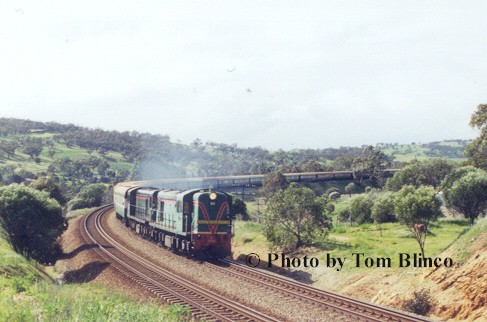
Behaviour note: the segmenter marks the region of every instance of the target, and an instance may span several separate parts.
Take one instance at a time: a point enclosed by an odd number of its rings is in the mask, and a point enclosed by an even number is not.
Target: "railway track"
[[[350,320],[361,321],[402,321],[406,322],[421,321],[432,321],[427,318],[376,305],[346,296],[314,288],[301,283],[252,268],[246,266],[236,261],[223,259],[216,263],[209,263],[215,270],[223,270],[227,275],[231,275],[237,278],[247,280],[260,286],[281,294],[285,294],[291,298],[307,303],[324,307],[340,314],[347,316]]]
[[[209,321],[280,321],[272,317],[236,302],[228,299],[207,289],[191,283],[163,268],[156,266],[129,250],[109,236],[101,224],[101,218],[113,207],[109,205],[101,208],[85,216],[81,223],[81,233],[86,242],[97,245],[96,252],[104,259],[129,278],[148,289],[159,297],[172,304],[188,305],[192,315],[195,319]]]
[[[113,208],[109,205],[98,209],[84,218],[80,227],[82,235],[86,242],[97,245],[96,252],[122,273],[140,285],[148,289],[161,298],[172,304],[188,305],[194,318],[199,320],[212,321],[279,321],[272,317],[236,302],[223,297],[205,288],[199,287],[163,268],[155,265],[131,251],[115,240],[106,232],[101,223],[101,217]],[[364,321],[432,321],[426,318],[375,305],[338,294],[317,289],[301,283],[247,266],[232,260],[221,260],[213,263],[207,262],[215,270],[220,270],[226,275],[249,282],[257,286],[306,305],[310,305],[333,312],[345,317],[349,320]]]

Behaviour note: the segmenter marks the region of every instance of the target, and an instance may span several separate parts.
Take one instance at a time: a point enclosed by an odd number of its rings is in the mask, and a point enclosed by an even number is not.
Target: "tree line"
[[[430,223],[441,215],[438,197],[442,193],[447,206],[469,218],[470,222],[485,214],[487,206],[487,105],[480,105],[472,117],[470,125],[480,130],[480,136],[466,147],[468,159],[461,167],[444,160],[414,161],[388,180],[383,171],[392,162],[380,149],[372,147],[311,150],[276,151],[270,152],[262,148],[240,148],[236,146],[196,140],[189,146],[171,142],[167,136],[85,129],[76,126],[7,119],[0,119],[0,150],[6,159],[13,158],[19,148],[34,162],[41,162],[38,158],[45,147],[53,149],[47,175],[34,174],[8,163],[0,167],[1,181],[5,186],[0,188],[0,223],[4,234],[16,251],[45,262],[53,260],[58,254],[57,238],[66,227],[62,206],[74,209],[97,206],[102,202],[100,196],[107,191],[107,186],[99,183],[88,184],[94,173],[114,178],[109,183],[126,180],[129,174],[124,172],[119,178],[115,172],[111,173],[107,151],[121,152],[127,161],[134,159],[135,166],[131,178],[142,178],[146,175],[153,175],[151,167],[170,169],[174,176],[197,176],[268,173],[262,191],[267,200],[264,224],[266,237],[275,245],[299,247],[311,243],[316,235],[326,236],[332,225],[330,217],[334,209],[333,201],[341,193],[333,189],[318,196],[310,187],[289,186],[283,181],[282,172],[352,169],[355,181],[347,186],[345,191],[350,194],[363,185],[369,185],[368,194],[354,197],[347,214],[339,214],[344,219],[355,223],[399,221],[408,227],[417,240],[422,252]],[[89,157],[81,160],[72,160],[68,158],[55,158],[54,142],[68,146],[76,145],[89,151]],[[33,130],[57,133],[49,140],[28,136]],[[67,199],[63,183],[66,178],[75,183],[77,188]],[[239,212],[246,217],[245,204],[241,203]],[[30,182],[30,186],[18,183]],[[95,150],[99,157],[92,155]]]
[[[337,217],[339,221],[355,224],[375,223],[379,226],[387,222],[399,222],[406,226],[419,245],[422,255],[424,256],[426,238],[431,224],[443,215],[441,209],[443,204],[450,210],[467,218],[472,226],[478,217],[487,215],[487,105],[479,105],[469,124],[480,129],[480,136],[468,145],[467,152],[468,160],[460,164],[444,159],[433,159],[425,161],[414,160],[391,178],[386,179],[382,174],[389,161],[381,151],[372,147],[366,147],[362,156],[353,160],[351,167],[354,172],[355,182],[349,183],[343,190],[351,196],[364,184],[360,178],[367,174],[372,180],[367,183],[366,193],[358,194],[351,198],[349,206],[339,211]],[[279,247],[299,247],[305,244],[312,244],[317,236],[326,236],[332,225],[330,218],[333,208],[333,200],[340,195],[339,189],[328,189],[323,195],[318,195],[307,187],[287,186],[281,172],[274,172],[266,176],[261,192],[267,199],[263,222],[265,235],[272,244]]]

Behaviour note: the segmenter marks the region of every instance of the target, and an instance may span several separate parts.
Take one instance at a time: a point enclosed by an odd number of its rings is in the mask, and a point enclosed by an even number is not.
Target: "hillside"
[[[435,305],[428,315],[435,319],[458,321],[484,321],[483,317],[487,316],[487,242],[487,218],[481,219],[472,227],[464,226],[468,223],[463,219],[445,218],[436,224],[428,241],[428,256],[444,258],[451,257],[456,265],[450,268],[400,268],[395,260],[399,252],[411,254],[418,251],[417,244],[404,227],[397,223],[383,225],[381,233],[374,224],[347,228],[343,226],[333,229],[327,242],[319,247],[306,247],[295,253],[288,253],[288,257],[315,257],[319,259],[319,266],[314,268],[292,268],[282,269],[277,263],[274,270],[289,277],[314,286],[404,311],[404,304],[414,297],[414,292],[426,291],[431,297],[430,303]],[[256,253],[262,258],[267,258],[267,254],[271,251],[262,231],[261,224],[246,222],[238,222],[236,226],[236,236],[233,242],[234,258],[244,260],[246,254]],[[392,267],[356,268],[350,259],[352,253],[363,253],[371,257],[391,257],[393,262]],[[349,259],[340,271],[327,267],[327,253],[336,258],[340,257]],[[271,252],[281,253],[275,249]]]
[[[111,185],[129,179],[185,177],[240,174],[262,174],[276,170],[287,171],[311,171],[350,170],[354,160],[362,155],[362,147],[353,147],[269,151],[260,147],[246,148],[212,142],[204,143],[197,139],[190,146],[172,142],[169,137],[144,133],[108,131],[54,123],[45,123],[22,120],[0,119],[0,184],[23,183],[29,184],[39,177],[51,176],[61,188],[66,200],[72,200],[82,188],[92,183]],[[437,235],[430,238],[430,250],[436,257],[451,244],[447,251],[454,252],[454,257],[463,259],[454,271],[394,270],[378,270],[335,272],[330,273],[329,269],[291,272],[292,276],[320,287],[341,292],[353,296],[400,308],[408,296],[423,288],[429,289],[439,304],[433,313],[438,317],[478,317],[485,313],[485,294],[476,292],[485,285],[485,277],[477,273],[485,271],[485,219],[455,241],[465,228],[454,221],[439,223]],[[97,286],[67,285],[60,288],[42,280],[44,275],[34,265],[11,251],[5,241],[0,240],[0,252],[2,259],[0,266],[0,292],[2,296],[0,318],[17,320],[41,316],[60,320],[71,319],[91,313],[84,311],[94,301],[105,306],[130,312],[138,305],[117,295],[111,298],[110,291],[100,290]],[[322,249],[331,249],[337,254],[345,256],[352,250],[372,253],[379,248],[377,256],[395,256],[400,249],[415,249],[415,244],[403,227],[396,223],[384,225],[380,232],[372,225],[353,227],[337,226],[330,232],[330,240],[323,240],[320,247],[303,250],[309,254],[315,254],[324,260]],[[378,144],[377,148],[394,158],[393,167],[401,167],[405,162],[439,157],[457,161],[463,160],[463,151],[469,141],[453,140],[424,144],[401,145],[397,144]],[[234,241],[236,255],[268,250],[259,225],[253,222],[246,224]],[[248,205],[259,213],[261,209],[258,202]],[[147,307],[147,315],[158,314],[152,307]],[[27,303],[34,303],[32,309],[25,310]],[[315,189],[323,194],[325,187]],[[70,293],[80,295],[76,298],[70,297]],[[339,183],[340,191],[344,190],[343,183]],[[76,312],[67,317],[65,312]],[[472,244],[472,239],[481,240]]]
[[[13,251],[10,246],[4,239],[0,238],[0,321],[151,321],[180,321],[185,319],[187,312],[181,306],[171,306],[167,309],[162,308],[155,303],[147,303],[133,299],[116,291],[107,288],[98,284],[74,283],[59,281],[53,284],[53,279],[41,270],[39,265],[32,261],[27,260]]]
[[[464,153],[467,146],[471,141],[467,140],[444,140],[444,141],[425,143],[421,144],[417,143],[405,144],[379,144],[377,145],[383,152],[392,157],[395,162],[408,162],[415,159],[422,160],[430,158],[445,158],[457,161],[462,161],[466,159]]]
[[[484,218],[462,235],[447,249],[438,256],[441,257],[461,258],[459,263],[453,267],[449,268],[444,267],[428,269],[424,271],[409,272],[398,277],[388,278],[379,282],[377,294],[373,299],[375,303],[401,307],[405,300],[404,294],[406,289],[417,291],[425,288],[429,290],[433,300],[436,304],[432,317],[443,319],[451,319],[455,321],[483,321],[487,315],[487,219]]]
[[[363,147],[349,147],[314,149],[297,149],[289,151],[269,151],[260,147],[242,148],[235,144],[231,145],[212,142],[203,143],[197,137],[191,145],[186,145],[172,142],[168,136],[156,135],[144,133],[108,131],[80,127],[70,124],[66,125],[50,122],[44,123],[25,120],[0,118],[0,165],[9,164],[9,169],[3,168],[0,172],[4,183],[14,182],[51,172],[69,181],[76,179],[92,181],[115,182],[129,177],[143,179],[150,177],[186,177],[243,174],[258,174],[267,173],[278,168],[286,172],[305,171],[349,170],[353,158],[361,155]],[[406,145],[381,143],[376,146],[392,159],[391,167],[401,167],[403,162],[408,162],[414,159],[445,158],[457,161],[464,160],[463,152],[469,141],[461,140]],[[13,170],[19,177],[12,178]]]

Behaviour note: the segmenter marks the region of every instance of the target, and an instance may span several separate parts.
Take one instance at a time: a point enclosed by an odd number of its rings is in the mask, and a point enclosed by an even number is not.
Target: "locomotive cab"
[[[230,195],[220,192],[207,191],[193,194],[193,216],[192,229],[193,250],[195,254],[204,254],[203,256],[214,258],[221,258],[231,254],[232,220],[232,216],[231,212],[232,206],[232,199]]]

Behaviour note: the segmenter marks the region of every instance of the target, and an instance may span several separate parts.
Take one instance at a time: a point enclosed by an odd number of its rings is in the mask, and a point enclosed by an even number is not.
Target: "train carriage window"
[[[148,215],[149,201],[148,199],[145,199],[145,203],[144,216],[145,217]]]
[[[164,219],[164,203],[162,200],[160,203],[160,208],[159,206],[160,212],[160,221],[163,221]]]

